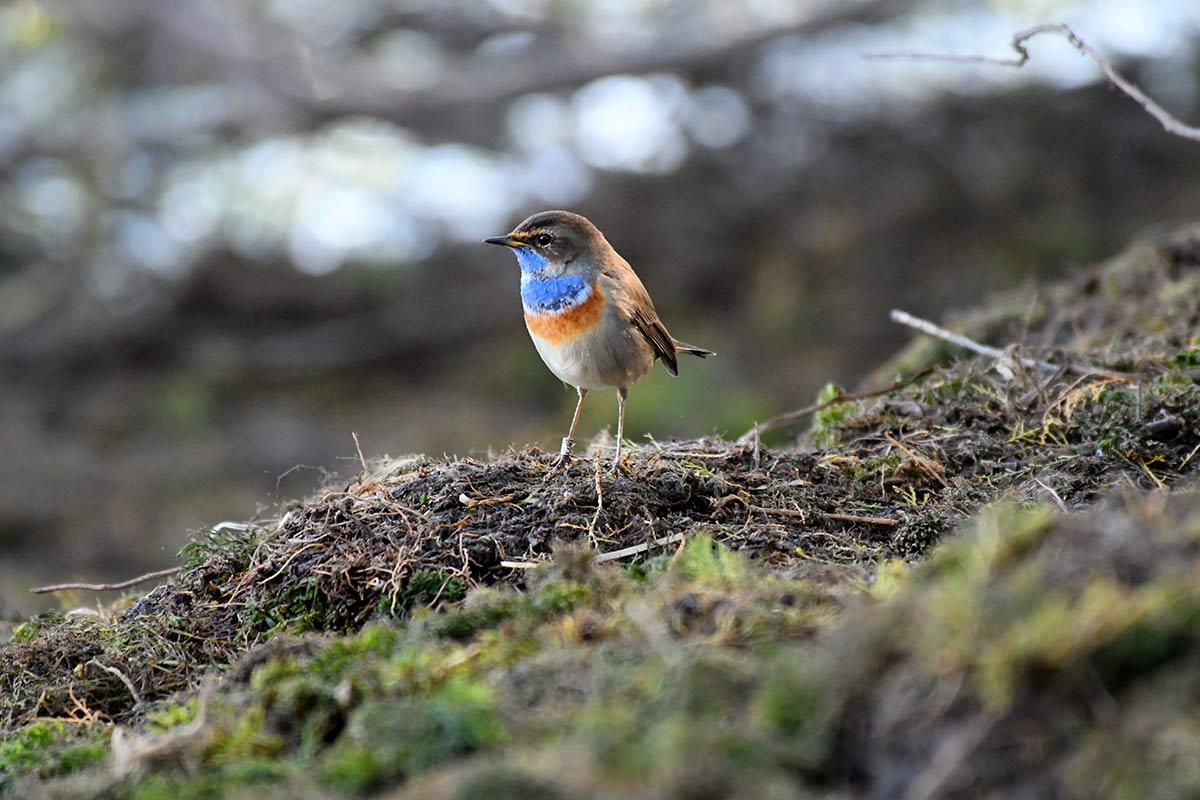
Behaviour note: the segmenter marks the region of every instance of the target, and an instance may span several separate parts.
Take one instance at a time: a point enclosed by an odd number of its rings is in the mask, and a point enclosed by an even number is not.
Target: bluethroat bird
[[[649,294],[628,262],[620,256],[597,228],[585,216],[554,209],[531,215],[507,235],[488,238],[484,242],[513,248],[521,271],[520,288],[525,322],[536,349],[551,372],[578,391],[578,403],[552,473],[570,461],[582,404],[590,389],[617,388],[618,416],[616,453],[610,473],[616,472],[620,462],[625,404],[629,386],[647,373],[659,358],[673,376],[678,374],[677,353],[683,352],[705,358],[714,352],[673,339],[658,316]]]

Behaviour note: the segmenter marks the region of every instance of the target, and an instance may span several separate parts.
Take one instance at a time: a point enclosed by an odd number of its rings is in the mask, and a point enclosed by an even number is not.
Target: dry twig
[[[598,521],[603,510],[603,496],[600,473],[600,463],[597,459],[595,466],[595,470],[596,510],[588,525],[587,530],[589,539],[594,547],[597,545],[597,539],[595,533],[595,528]]]
[[[364,475],[370,476],[370,471],[363,453],[359,439],[358,434],[352,431],[352,436]]]
[[[747,510],[767,515],[781,516],[799,519],[803,521],[815,516],[828,521],[839,521],[843,522],[885,526],[891,527],[899,524],[898,520],[886,517],[864,516],[840,513],[816,511],[811,512],[802,510],[766,507],[750,503],[740,496],[732,493],[720,499],[714,505],[714,510],[720,509],[729,502],[736,501],[741,503]]]
[[[850,523],[857,523],[882,526],[893,527],[899,524],[898,520],[886,517],[854,515],[849,514],[826,512],[821,512],[819,515],[824,519],[828,521],[840,521]]]
[[[1057,491],[1048,485],[1039,478],[1035,478],[1035,482],[1045,490],[1055,502],[1059,509],[1064,513],[1069,513],[1069,508]]]
[[[984,356],[990,357],[1002,362],[1008,361],[1017,363],[1027,368],[1036,369],[1048,372],[1055,372],[1061,369],[1080,375],[1105,377],[1112,380],[1133,383],[1137,380],[1135,376],[1084,364],[1069,364],[1058,365],[1045,361],[1018,356],[1007,351],[985,345],[960,334],[956,334],[931,322],[894,308],[890,313],[890,317],[893,321]]]
[[[183,566],[177,566],[148,573],[125,581],[113,583],[65,583],[34,588],[30,590],[34,594],[42,594],[70,590],[99,591],[107,591],[123,589],[151,580],[172,575],[182,571]]]
[[[1011,58],[1000,58],[969,54],[948,54],[909,52],[870,53],[865,57],[877,59],[893,59],[979,63],[1018,68],[1023,67],[1031,57],[1026,45],[1027,41],[1041,34],[1056,34],[1065,38],[1069,44],[1098,66],[1113,86],[1136,102],[1149,114],[1157,120],[1169,134],[1200,142],[1200,127],[1187,125],[1164,109],[1134,84],[1118,72],[1112,63],[1098,53],[1067,25],[1062,23],[1046,23],[1018,31],[1013,37],[1010,46],[1018,55]]]
[[[916,465],[919,470],[935,480],[944,487],[948,486],[945,476],[945,469],[943,465],[907,446],[888,433],[884,433],[883,437],[887,442],[907,455],[912,463]]]
[[[812,404],[778,416],[763,423],[758,423],[752,428],[744,433],[736,440],[739,443],[755,440],[757,449],[757,437],[766,432],[789,426],[798,422],[810,415],[832,406],[885,395],[903,388],[932,373],[938,366],[930,366],[907,378],[896,382],[884,388],[856,394],[841,394],[829,400]]]
[[[528,496],[528,493],[515,492],[509,494],[493,497],[486,497],[481,494],[480,499],[472,498],[464,492],[460,494],[458,500],[465,508],[469,509],[488,506],[519,501]]]
[[[681,532],[673,535],[654,539],[652,542],[645,542],[616,550],[603,553],[596,556],[595,561],[599,563],[615,560],[647,551],[653,545],[663,546],[670,543],[683,541],[685,537]]]
[[[669,536],[657,538],[651,541],[638,544],[616,550],[598,554],[594,559],[597,564],[620,559],[647,551],[653,546],[663,546],[671,543],[684,541],[685,537],[681,532]],[[533,569],[550,562],[546,560],[533,561],[505,560],[500,562],[500,566],[511,569]]]
[[[499,563],[501,567],[512,569],[533,569],[545,562],[533,561],[503,560]]]
[[[134,705],[133,709],[135,712],[140,709],[143,703],[139,694],[131,681],[121,670],[107,665],[92,657],[84,666],[94,666],[117,677],[126,687],[134,701]]]

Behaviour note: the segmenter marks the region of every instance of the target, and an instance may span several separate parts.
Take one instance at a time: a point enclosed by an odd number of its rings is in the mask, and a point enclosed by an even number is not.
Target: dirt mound
[[[527,575],[527,588],[482,590],[444,613],[420,612],[403,626],[382,619],[339,638],[276,636],[203,691],[155,705],[143,723],[113,738],[107,767],[53,783],[55,797],[251,797],[266,791],[300,797],[373,796],[391,786],[398,798],[585,797],[974,796],[1187,796],[1195,785],[1193,731],[1200,687],[1200,494],[1129,493],[1084,515],[1060,515],[1051,506],[994,508],[911,572],[892,562],[868,594],[845,570],[779,572],[742,558],[702,537],[640,571],[596,563],[592,550],[560,550],[555,561]],[[41,728],[40,762],[67,773],[96,754],[97,744],[69,731]]]
[[[186,570],[116,615],[46,615],[16,629],[0,663],[0,732],[20,743],[32,719],[85,724],[95,731],[115,721],[146,726],[163,699],[182,692],[194,702],[197,685],[263,643],[286,641],[279,633],[351,634],[373,619],[410,622],[425,608],[446,611],[483,586],[528,590],[548,604],[540,610],[508,611],[476,619],[464,610],[445,617],[474,632],[522,615],[558,619],[596,588],[586,580],[571,580],[567,598],[530,584],[532,569],[563,544],[579,544],[643,577],[678,557],[686,540],[710,541],[794,582],[792,587],[748,603],[738,581],[723,579],[727,597],[672,595],[668,619],[624,622],[650,629],[721,632],[722,608],[738,623],[786,639],[815,625],[776,629],[747,610],[762,602],[786,618],[802,596],[831,615],[830,592],[870,581],[881,565],[899,559],[913,562],[987,503],[1046,501],[1068,511],[1090,505],[1115,486],[1167,491],[1200,466],[1200,230],[1194,227],[1132,250],[1075,281],[965,317],[963,329],[997,347],[1023,341],[1023,349],[999,365],[975,358],[930,367],[946,355],[944,343],[917,343],[890,367],[913,378],[880,397],[830,404],[816,414],[804,446],[772,448],[755,438],[739,443],[705,440],[636,446],[615,478],[598,475],[602,451],[547,479],[551,456],[534,450],[508,453],[487,461],[414,458],[372,466],[356,479],[289,508],[279,519],[217,527],[185,549]],[[821,767],[856,782],[864,774],[903,773],[902,763],[941,755],[906,751],[903,736],[870,745],[873,762],[836,750],[849,734],[839,728],[822,747],[841,754]],[[602,596],[572,631],[607,630],[602,601],[628,602],[632,589]],[[1153,547],[1145,564],[1125,546],[1120,575],[1157,575],[1162,564]],[[332,741],[354,726],[343,711],[330,711],[322,736]],[[892,652],[885,660],[917,658],[876,637],[868,647]],[[1020,354],[1053,361],[1062,369],[1021,368]],[[862,701],[885,716],[901,703],[872,696]],[[987,586],[970,584],[962,603],[986,603]],[[1094,569],[1118,569],[1104,542]],[[48,744],[70,754],[77,745],[52,732]],[[285,753],[294,738],[268,727]],[[975,735],[983,743],[997,728],[980,722]],[[856,722],[881,732],[889,723],[883,718]],[[1074,553],[1073,563],[1092,564],[1091,550]],[[846,706],[830,707],[829,716],[850,719]],[[923,687],[895,684],[895,691],[921,694]],[[920,619],[889,622],[922,631]],[[970,552],[981,543],[956,544],[950,552]],[[1086,612],[1068,603],[1065,615]]]

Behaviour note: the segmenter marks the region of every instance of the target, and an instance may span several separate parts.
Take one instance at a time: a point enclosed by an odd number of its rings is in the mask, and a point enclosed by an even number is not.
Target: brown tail
[[[676,352],[681,352],[690,354],[702,358],[706,358],[710,356],[716,356],[715,352],[679,341],[679,340],[672,340]]]

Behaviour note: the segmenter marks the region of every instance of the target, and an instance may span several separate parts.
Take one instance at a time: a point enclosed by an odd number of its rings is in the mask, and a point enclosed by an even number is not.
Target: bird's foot
[[[606,475],[610,479],[615,477],[624,470],[619,454],[614,460],[609,469],[607,470]]]
[[[568,466],[571,460],[574,443],[574,439],[570,437],[564,437],[562,443],[559,456],[553,464],[550,470],[545,476],[543,480],[547,480]]]

